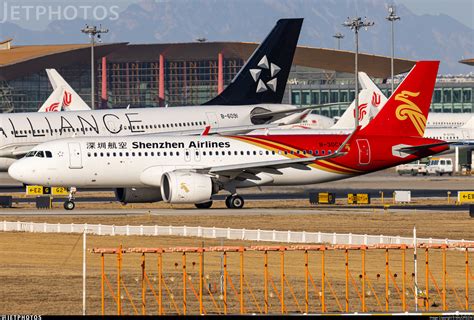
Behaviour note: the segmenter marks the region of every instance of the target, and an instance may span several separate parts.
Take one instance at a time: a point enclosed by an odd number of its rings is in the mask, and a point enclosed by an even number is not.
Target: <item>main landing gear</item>
[[[225,201],[227,208],[232,209],[239,209],[243,208],[244,204],[244,200],[241,196],[234,194],[235,195],[231,195],[227,196]]]
[[[74,200],[75,198],[75,194],[77,191],[76,187],[71,187],[69,193],[68,200],[65,201],[63,205],[65,210],[72,210],[75,208],[75,204]]]

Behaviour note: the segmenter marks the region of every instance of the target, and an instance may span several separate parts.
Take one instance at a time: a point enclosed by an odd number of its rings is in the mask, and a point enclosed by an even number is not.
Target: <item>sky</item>
[[[386,0],[387,3],[403,4],[414,13],[419,15],[428,14],[436,15],[441,14],[446,14],[464,24],[474,30],[474,0]],[[119,12],[123,10],[130,4],[137,2],[137,0],[75,0],[77,1],[66,0],[0,0],[0,13],[4,8],[5,2],[9,5],[20,5],[24,6],[43,5],[62,5],[67,6],[68,4],[81,5],[103,5],[108,7],[112,6],[116,6]],[[14,22],[25,28],[32,29],[44,29],[50,21],[47,19],[29,19],[31,20],[21,19],[23,20]],[[157,1],[171,1],[169,0],[154,0]],[[180,0],[171,0],[175,2]]]

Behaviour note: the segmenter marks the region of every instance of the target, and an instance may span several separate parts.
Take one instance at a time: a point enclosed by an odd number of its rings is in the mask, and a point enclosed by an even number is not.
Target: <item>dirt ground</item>
[[[59,223],[96,223],[122,225],[178,225],[258,229],[297,230],[345,233],[344,232],[409,236],[416,224],[419,237],[473,239],[474,221],[467,212],[412,212],[356,211],[351,213],[343,210],[314,212],[308,209],[308,214],[288,215],[242,215],[234,211],[229,215],[181,216],[177,215],[161,216],[148,215],[132,216],[0,216],[0,220]],[[80,314],[82,309],[82,239],[80,234],[37,234],[0,232],[0,313],[69,314]],[[278,244],[169,237],[110,237],[88,236],[88,247],[151,247],[235,245],[274,245]],[[286,252],[284,261],[285,279],[285,303],[287,312],[304,312],[305,269],[303,252]],[[325,256],[325,303],[327,310],[336,312],[345,308],[345,271],[343,251],[326,251]],[[385,250],[372,250],[366,253],[366,302],[368,310],[376,312],[385,310]],[[179,313],[183,312],[182,266],[183,258],[181,253],[170,253],[163,256],[164,281],[168,289],[163,289],[164,313]],[[244,293],[245,311],[258,313],[263,310],[263,261],[263,252],[245,252],[244,272],[246,281]],[[137,312],[141,312],[141,284],[140,254],[125,254],[123,262],[123,278],[122,298],[124,314],[134,314],[134,308],[128,299],[133,301]],[[447,252],[448,288],[447,300],[450,310],[464,309],[465,271],[465,252],[453,250]],[[205,253],[204,273],[206,285],[210,285],[212,295],[205,290],[204,305],[206,313],[218,313],[223,311],[220,283],[221,253]],[[101,314],[100,255],[88,253],[88,269],[87,296],[88,314]],[[432,250],[429,256],[431,274],[429,278],[430,310],[441,310],[442,260],[441,250]],[[269,311],[275,313],[280,313],[281,276],[281,253],[273,252],[269,254]],[[401,251],[390,251],[389,306],[391,311],[401,311]],[[309,312],[321,311],[321,252],[311,252],[309,256],[310,278]],[[349,299],[351,311],[361,311],[361,251],[350,251],[350,282]],[[238,295],[240,291],[240,258],[238,253],[229,253],[227,266],[232,285],[228,283],[228,312],[238,313],[240,309]],[[198,254],[187,254],[187,308],[189,313],[196,314],[199,310],[195,293],[198,289]],[[406,294],[408,307],[413,311],[413,251],[406,250]],[[146,261],[148,278],[157,295],[157,254],[149,254]],[[117,256],[106,256],[106,273],[112,289],[116,290]],[[425,291],[425,251],[418,252],[418,278],[420,290]],[[157,302],[152,290],[147,288],[147,313],[157,313]],[[105,310],[107,314],[116,313],[116,305],[108,288],[106,288]],[[469,285],[474,292],[471,272]]]
[[[0,249],[1,313],[64,314],[80,314],[82,309],[82,240],[80,235],[51,234],[2,233]],[[218,240],[160,237],[108,237],[88,236],[88,247],[115,247],[120,244],[126,247],[214,246],[222,243]],[[328,311],[337,312],[344,308],[345,276],[343,251],[326,251],[325,256],[325,303]],[[385,250],[371,250],[366,253],[366,303],[369,311],[383,311],[385,307]],[[285,303],[287,312],[299,312],[304,310],[304,252],[289,252],[285,253]],[[249,252],[244,253],[244,270],[246,282],[244,286],[246,312],[258,312],[263,310],[263,252]],[[182,313],[182,269],[183,255],[179,253],[164,254],[163,263],[164,282],[167,286],[163,300],[165,313]],[[141,289],[140,254],[127,253],[123,258],[123,280],[122,295],[123,313],[135,314],[130,299],[135,306],[140,313]],[[450,309],[463,309],[465,263],[464,252],[447,251],[448,285],[447,301]],[[219,278],[221,253],[205,253],[204,274],[206,284],[210,284],[212,296],[205,289],[204,305],[208,313],[223,312]],[[88,272],[87,293],[88,314],[101,314],[100,283],[100,255],[88,253]],[[280,313],[281,273],[281,252],[269,252],[269,292],[270,312]],[[392,311],[401,310],[401,251],[390,251],[389,306]],[[361,302],[359,296],[362,290],[361,273],[361,251],[351,251],[349,255],[350,281],[350,311],[361,311]],[[190,253],[186,255],[187,271],[187,313],[198,314],[198,301],[195,295],[198,289],[199,258],[197,254]],[[228,253],[227,269],[233,285],[228,282],[229,312],[239,313],[240,271],[240,253]],[[311,275],[310,288],[310,311],[317,312],[321,311],[321,252],[310,252],[309,265]],[[442,283],[440,250],[432,250],[429,257],[432,280],[430,275],[430,310],[440,310],[441,296],[437,289]],[[411,250],[406,251],[406,293],[408,307],[413,309],[413,254]],[[105,256],[105,270],[112,289],[116,291],[117,265],[117,256]],[[147,254],[147,275],[153,287],[157,291],[157,254]],[[419,254],[418,269],[420,290],[425,290],[425,254],[422,250]],[[116,305],[108,288],[106,288],[105,313],[112,314],[116,312]],[[152,291],[147,288],[147,313],[157,313],[157,303]],[[257,244],[247,242],[225,241],[226,246]]]

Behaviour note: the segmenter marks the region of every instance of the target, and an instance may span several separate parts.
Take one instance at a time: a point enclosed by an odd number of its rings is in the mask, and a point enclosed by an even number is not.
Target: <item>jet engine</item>
[[[156,188],[116,188],[115,191],[115,195],[118,201],[125,203],[146,203],[162,201],[161,192]]]
[[[219,191],[218,185],[213,180],[211,177],[205,175],[192,172],[171,171],[164,174],[161,179],[161,194],[165,202],[174,203],[199,203],[210,200],[211,196]]]

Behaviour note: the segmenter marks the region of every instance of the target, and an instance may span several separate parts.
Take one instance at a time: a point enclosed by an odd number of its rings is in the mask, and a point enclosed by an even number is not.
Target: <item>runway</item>
[[[119,209],[77,209],[70,211],[61,209],[49,210],[27,209],[0,209],[0,216],[138,216],[142,215],[163,216],[220,216],[224,215],[253,216],[257,215],[268,216],[309,215],[331,214],[364,213],[392,213],[396,212],[400,213],[433,212],[466,212],[467,215],[469,211],[469,205],[388,205],[385,209],[382,205],[366,206],[333,206],[326,205],[304,208],[244,208],[239,210],[222,208],[206,209],[187,208],[185,209],[162,208],[144,209],[123,208]]]

